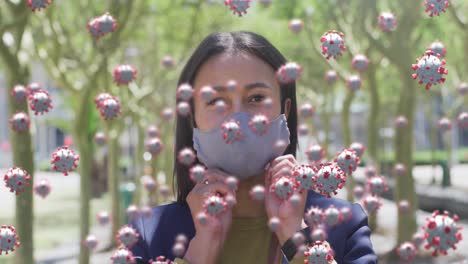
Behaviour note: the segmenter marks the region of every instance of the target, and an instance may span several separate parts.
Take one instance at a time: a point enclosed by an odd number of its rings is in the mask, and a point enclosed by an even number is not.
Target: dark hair
[[[283,55],[265,38],[255,33],[249,32],[241,31],[239,32],[219,32],[213,33],[208,36],[201,42],[192,55],[185,66],[181,74],[178,82],[178,86],[184,83],[188,83],[193,86],[194,81],[200,67],[212,56],[224,53],[232,53],[245,52],[256,56],[271,66],[276,71],[287,62]],[[193,98],[190,102],[191,110],[192,115],[183,116],[177,115],[174,154],[173,189],[177,189],[177,202],[186,202],[186,198],[188,194],[195,185],[189,177],[189,168],[178,162],[177,156],[180,150],[187,147],[193,149],[193,143],[192,139],[194,122],[193,117],[194,115]],[[287,98],[291,100],[290,110],[287,121],[290,132],[290,144],[283,154],[291,154],[296,156],[297,140],[297,120],[296,87],[295,82],[289,84],[280,86],[281,96],[281,113],[284,113],[284,105]]]

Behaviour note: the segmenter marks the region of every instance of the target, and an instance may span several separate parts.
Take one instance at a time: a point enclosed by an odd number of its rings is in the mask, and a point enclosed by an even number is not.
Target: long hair
[[[265,38],[255,33],[249,32],[242,31],[238,32],[220,32],[212,33],[203,40],[196,49],[190,58],[182,71],[178,82],[178,86],[184,83],[187,83],[193,86],[194,81],[199,69],[207,60],[215,55],[226,53],[234,54],[242,52],[252,54],[265,62],[269,65],[276,71],[287,62],[284,56]],[[188,194],[195,185],[189,177],[189,168],[178,162],[177,156],[180,150],[187,147],[193,149],[193,128],[196,124],[194,118],[194,106],[193,99],[189,101],[191,109],[191,114],[184,116],[177,115],[176,120],[176,129],[174,154],[173,189],[176,190],[177,202],[185,203]],[[295,157],[298,142],[297,137],[297,119],[296,86],[294,82],[287,84],[280,84],[281,102],[281,113],[284,113],[284,106],[287,98],[291,99],[290,111],[287,120],[288,126],[290,133],[290,144],[286,149],[284,154],[291,154]]]

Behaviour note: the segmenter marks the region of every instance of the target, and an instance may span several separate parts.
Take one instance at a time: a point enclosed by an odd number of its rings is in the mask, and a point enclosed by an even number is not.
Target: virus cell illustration
[[[126,214],[129,220],[132,221],[137,218],[140,214],[140,212],[139,208],[135,205],[129,205],[126,210]]]
[[[106,143],[107,139],[106,135],[102,132],[97,132],[95,135],[95,139],[94,137],[95,142],[98,146],[102,146]]]
[[[115,82],[119,85],[128,85],[128,84],[136,79],[137,71],[132,65],[126,64],[122,64],[124,65],[119,65],[114,69],[113,76]]]
[[[377,211],[378,211],[382,204],[380,197],[369,195],[365,197],[363,201],[363,205],[365,209],[369,215],[376,215]]]
[[[350,149],[343,149],[334,160],[341,169],[342,171],[348,175],[354,172],[357,168],[360,163],[360,159],[355,151],[354,151]]]
[[[417,250],[414,244],[410,242],[404,242],[396,249],[397,251],[397,253],[401,260],[405,262],[409,262],[412,261],[415,256],[417,252]]]
[[[170,108],[166,108],[161,111],[161,116],[163,119],[163,120],[167,121],[171,120],[174,116],[174,111]],[[185,104],[188,106],[188,105],[186,102]],[[190,108],[187,109],[190,110]]]
[[[330,199],[332,194],[337,194],[337,190],[343,188],[346,181],[346,176],[344,172],[340,168],[338,165],[331,163],[327,163],[322,166],[313,180],[316,185],[316,190],[321,194],[326,196]]]
[[[342,207],[340,210],[341,218],[342,216],[342,221],[347,221],[351,219],[352,217],[352,212],[350,208],[348,207]]]
[[[217,100],[215,104],[215,109],[216,107],[217,112],[222,113],[225,111],[226,107],[226,106],[225,102],[221,100]]]
[[[302,118],[309,118],[313,116],[314,112],[314,107],[309,103],[305,103],[300,106],[299,113]]]
[[[26,88],[22,85],[16,85],[11,92],[11,97],[12,95],[16,103],[22,103],[26,101],[28,93]]]
[[[434,15],[438,16],[443,12],[445,13],[447,8],[449,7],[449,1],[447,0],[425,0],[424,3],[425,8],[425,12],[428,13],[430,17],[433,17]]]
[[[418,248],[423,244],[426,238],[425,237],[425,233],[421,231],[414,234],[413,235],[411,241],[414,245]]]
[[[17,113],[13,115],[13,116],[9,121],[11,129],[18,133],[21,133],[29,129],[30,125],[30,119],[28,115],[24,112],[17,112]]]
[[[195,183],[200,183],[204,180],[206,173],[206,168],[202,165],[198,164],[191,167],[189,172],[190,174],[190,179]]]
[[[96,39],[98,39],[114,31],[117,27],[117,21],[108,13],[106,13],[101,16],[96,18],[94,18],[88,23],[87,28],[90,34]]]
[[[361,143],[359,142],[355,142],[351,144],[349,148],[355,152],[359,158],[361,158],[365,150],[365,146]]]
[[[261,114],[257,114],[253,116],[252,117],[248,124],[251,130],[255,133],[260,136],[264,135],[267,131],[269,127],[269,121],[267,117],[265,115]]]
[[[93,250],[97,247],[98,243],[98,241],[95,235],[90,234],[90,235],[87,236],[84,242],[84,244],[88,249],[92,251]]]
[[[159,137],[160,136],[160,132],[158,127],[154,125],[150,125],[147,129],[146,131],[147,137],[151,138],[155,137]]]
[[[377,175],[377,172],[375,167],[373,166],[368,166],[365,168],[365,172],[364,172],[366,177],[369,178],[370,178]]]
[[[78,166],[79,157],[75,152],[74,150],[67,148],[69,147],[63,146],[65,147],[60,147],[52,153],[52,160],[51,158],[52,169],[55,171],[60,172],[67,176],[69,172],[73,172]]]
[[[457,87],[457,89],[460,95],[464,96],[465,95],[468,93],[468,83],[464,82],[460,83]]]
[[[393,171],[395,176],[400,176],[400,177],[405,175],[406,173],[406,168],[404,164],[398,163],[394,165]]]
[[[127,248],[131,248],[138,240],[139,239],[139,235],[136,230],[132,227],[128,225],[124,226],[118,230],[117,235],[116,237],[118,242]]]
[[[176,98],[179,100],[185,101],[189,101],[192,97],[193,95],[193,91],[192,86],[186,83],[184,83],[179,86],[176,93]]]
[[[325,156],[325,152],[323,148],[319,145],[315,144],[315,145],[310,146],[306,151],[305,153],[307,157],[309,162],[314,163],[319,163]]]
[[[452,128],[452,124],[449,118],[444,117],[440,119],[439,119],[437,124],[439,129],[443,132],[447,132],[448,131]]]
[[[322,52],[323,55],[326,56],[326,59],[329,59],[333,57],[335,60],[338,56],[342,56],[342,51],[346,51],[345,42],[344,37],[343,39],[344,34],[335,30],[331,30],[324,33],[320,39]]]
[[[131,251],[124,247],[119,247],[113,254],[111,257],[112,264],[135,264],[136,262]]]
[[[53,108],[52,103],[52,101],[47,91],[43,90],[40,90],[29,96],[30,106],[31,110],[35,113],[35,115],[42,114],[46,113]]]
[[[317,207],[311,207],[305,212],[304,217],[304,221],[309,227],[314,228],[319,226],[322,225],[325,217],[324,212],[321,208]]]
[[[287,200],[293,195],[294,191],[294,183],[292,179],[287,176],[283,176],[279,178],[271,185],[271,187],[270,191],[274,193],[279,199],[283,200]]]
[[[446,79],[442,76],[448,74],[448,70],[443,66],[446,64],[445,60],[439,58],[440,56],[436,56],[433,51],[427,50],[423,56],[417,60],[417,64],[413,64],[412,69],[416,72],[411,76],[415,79],[419,78],[419,84],[426,84],[425,88],[426,90],[430,89],[432,85],[435,85],[439,83],[444,83]]]
[[[167,55],[165,56],[164,56],[161,62],[162,66],[166,68],[167,69],[171,68],[175,65],[174,58],[173,60],[172,56]]]
[[[346,83],[347,88],[352,92],[355,92],[359,90],[362,86],[362,81],[359,75],[352,75],[347,78]]]
[[[27,3],[29,7],[30,7],[32,11],[39,11],[46,8],[50,5],[52,0],[27,0]]]
[[[278,229],[281,223],[279,219],[280,218],[274,217],[273,217],[269,219],[268,225],[271,231],[274,232]]]
[[[394,14],[390,12],[381,12],[377,19],[379,26],[383,32],[387,32],[392,31],[397,27],[397,20]]]
[[[352,60],[352,68],[360,72],[367,70],[369,64],[369,60],[365,55],[361,54],[358,54],[354,56]]]
[[[196,156],[194,152],[191,148],[185,148],[178,152],[178,162],[186,166],[190,166],[195,162],[196,158]]]
[[[297,189],[300,193],[311,190],[315,187],[315,182],[313,181],[314,177],[316,177],[318,169],[314,167],[307,164],[301,164],[294,169],[293,176],[296,182],[295,189]]]
[[[442,42],[438,41],[433,41],[427,49],[432,51],[433,53],[434,51],[435,56],[440,56],[440,58],[445,58],[446,54],[447,54],[447,50],[445,46]]]
[[[375,176],[373,177],[368,179],[367,182],[367,191],[372,195],[376,196],[380,196],[387,191],[388,191],[388,188],[385,180],[384,177],[380,176]]]
[[[305,264],[327,264],[334,259],[333,256],[333,251],[328,245],[321,241],[315,241],[313,245],[313,246],[307,248],[303,255],[307,258],[304,261]]]
[[[467,129],[468,127],[468,112],[462,112],[462,114],[461,112],[457,118],[457,121],[461,128],[462,127],[463,129]]]
[[[149,218],[152,216],[152,208],[149,206],[143,206],[141,209],[141,214],[144,216],[142,217]]]
[[[177,112],[180,116],[185,117],[190,113],[191,109],[189,103],[183,101],[178,103],[176,108],[177,110]]]
[[[114,97],[106,99],[100,104],[99,108],[101,116],[106,120],[111,120],[117,117],[121,114],[121,106],[118,98]]]
[[[331,85],[335,83],[336,83],[337,79],[337,75],[336,71],[330,70],[326,72],[325,77],[325,81],[330,85]]]
[[[14,227],[12,226],[11,226],[4,225],[0,226],[0,255],[2,255],[2,253],[8,254],[10,252],[14,252],[15,248],[19,247],[20,245],[19,238]]]
[[[422,229],[425,231],[426,241],[425,249],[433,249],[433,256],[438,256],[438,254],[446,255],[448,250],[451,248],[456,249],[456,244],[463,238],[460,231],[462,227],[457,225],[458,217],[457,215],[449,216],[449,212],[445,211],[442,215],[437,210],[433,212],[432,217],[428,217],[425,225]]]
[[[328,238],[328,234],[327,233],[322,226],[318,226],[314,228],[310,234],[310,239],[313,241],[324,241]]]
[[[173,262],[168,259],[167,259],[163,256],[159,256],[158,258],[157,256],[155,260],[151,260],[150,259],[149,264],[171,264],[175,262]]]
[[[234,120],[230,120],[222,124],[221,128],[222,130],[222,135],[223,139],[226,144],[229,144],[241,139],[243,137],[243,133],[241,131],[240,124],[239,122]]]
[[[44,178],[37,182],[34,187],[34,191],[36,194],[44,199],[45,198],[48,196],[51,190],[51,186],[49,180],[48,180]]]
[[[141,182],[145,189],[150,193],[154,192],[156,189],[157,185],[156,181],[152,177],[148,175],[143,175],[141,179]]]
[[[395,120],[395,126],[400,129],[402,128],[406,128],[408,124],[408,121],[406,117],[404,116],[398,116]]]
[[[332,205],[324,211],[324,222],[327,226],[332,227],[333,227],[339,224],[343,220],[342,218],[341,211]]]
[[[277,78],[279,82],[283,84],[287,84],[295,82],[302,74],[302,67],[298,64],[294,62],[289,62],[279,68],[277,72]]]
[[[251,198],[252,199],[256,201],[263,201],[265,197],[265,188],[261,185],[257,185],[253,187],[252,188],[249,193],[249,194]]]
[[[303,28],[304,24],[303,24],[302,20],[298,19],[292,19],[289,23],[289,28],[291,31],[292,32],[297,34],[301,32]]]
[[[225,212],[227,208],[227,204],[224,198],[220,196],[217,194],[214,194],[207,196],[204,201],[203,205],[205,213],[211,216],[219,216],[224,212]]]
[[[32,95],[37,92],[40,91],[44,90],[42,86],[38,83],[33,82],[28,85],[26,89],[27,89],[27,96],[30,97],[28,96]]]
[[[113,98],[113,96],[111,94],[107,93],[101,93],[99,94],[95,97],[94,102],[96,106],[96,108],[99,108],[103,101],[107,100],[105,99]]]
[[[13,167],[9,169],[8,169],[5,175],[4,176],[5,186],[10,189],[10,193],[11,191],[17,195],[20,193],[25,191],[25,189],[29,184],[31,177],[24,169],[17,167]]]
[[[237,81],[233,80],[229,80],[226,85],[226,86],[228,90],[228,91],[233,92],[237,89],[238,85]]]
[[[409,202],[406,200],[402,200],[398,202],[398,208],[399,212],[403,213],[407,213],[409,211],[410,207],[411,207]]]
[[[299,136],[304,136],[308,135],[309,131],[309,129],[307,125],[308,124],[302,124],[298,125],[297,129]]]
[[[249,9],[251,0],[225,0],[224,2],[227,7],[234,13],[232,14],[236,14],[240,17],[246,14],[247,14],[248,7]]]
[[[145,145],[146,145],[146,150],[152,154],[152,155],[156,155],[160,154],[164,146],[160,139],[158,138],[152,138],[148,140],[147,141]]]
[[[201,88],[199,93],[202,100],[206,102],[211,102],[209,101],[213,100],[216,95],[216,92],[214,88],[208,85],[206,85]]]
[[[359,200],[362,199],[362,198],[364,194],[364,188],[362,186],[358,185],[359,186],[355,186],[353,190],[353,194],[355,198]]]
[[[234,191],[237,190],[239,184],[239,180],[236,177],[232,176],[227,176],[229,177],[225,178],[224,182],[230,189]]]
[[[109,223],[110,221],[110,217],[108,213],[104,211],[97,213],[97,219],[99,224],[101,225],[105,225]]]

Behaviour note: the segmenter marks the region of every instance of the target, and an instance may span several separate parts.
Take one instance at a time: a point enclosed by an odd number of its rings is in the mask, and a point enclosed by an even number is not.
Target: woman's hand
[[[297,163],[293,155],[284,155],[277,158],[270,162],[265,175],[265,189],[267,190],[265,193],[265,204],[267,213],[269,218],[276,217],[280,220],[280,224],[275,233],[281,246],[300,229],[304,213],[304,210],[307,192],[300,193],[295,191],[293,199],[299,198],[299,203],[292,203],[287,200],[280,200],[274,193],[270,191],[271,184],[277,179],[284,175],[284,170],[290,170],[289,174],[292,178],[293,170]]]
[[[205,214],[206,219],[206,223],[201,224],[198,217],[200,213],[204,214],[204,210],[203,206],[204,200],[209,194],[219,194],[223,197],[232,196],[235,204],[236,200],[236,193],[225,183],[225,179],[229,176],[223,172],[218,170],[208,170],[206,172],[206,179],[201,183],[196,184],[187,197],[187,201],[194,221],[196,232],[195,236],[191,241],[184,257],[189,263],[194,264],[202,263],[205,264],[216,263],[219,254],[223,246],[227,233],[232,222],[232,211],[229,207],[219,217],[212,217]]]

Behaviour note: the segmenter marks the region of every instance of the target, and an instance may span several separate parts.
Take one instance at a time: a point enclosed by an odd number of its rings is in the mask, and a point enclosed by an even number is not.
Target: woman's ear
[[[288,117],[290,112],[291,104],[291,99],[289,98],[288,97],[285,101],[285,105],[284,110],[285,108],[285,114],[287,120]]]

